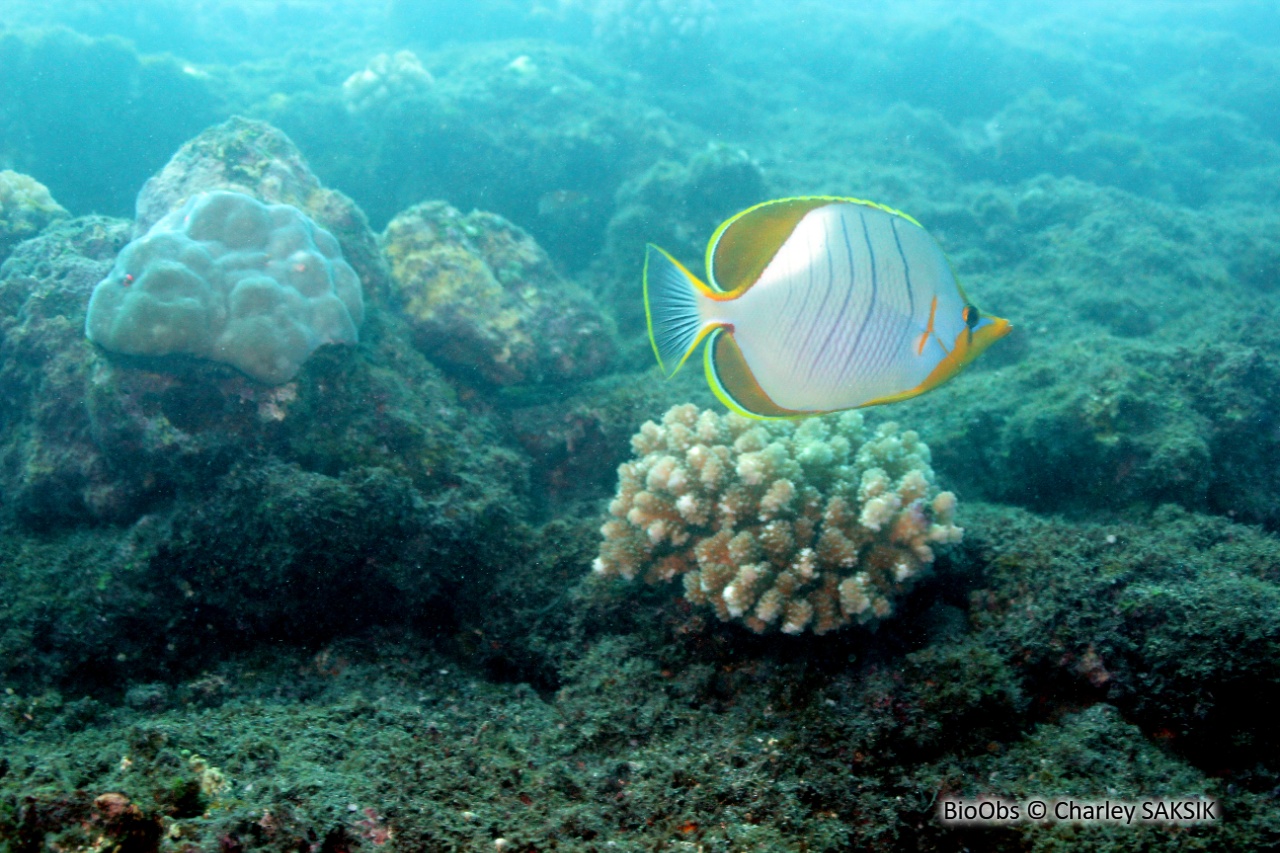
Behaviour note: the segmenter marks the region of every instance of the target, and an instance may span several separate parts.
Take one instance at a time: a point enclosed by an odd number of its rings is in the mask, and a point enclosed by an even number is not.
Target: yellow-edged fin
[[[710,289],[666,251],[655,245],[647,244],[643,279],[644,303],[650,341],[661,369],[668,378],[676,373],[715,325],[703,323],[699,309],[699,298],[713,296]]]
[[[908,215],[883,205],[859,199],[828,196],[804,196],[768,201],[742,211],[721,224],[708,243],[706,265],[710,285],[716,292],[713,299],[734,299],[754,284],[805,215],[815,209],[831,203],[851,203],[876,208],[901,217],[919,226],[918,222]]]
[[[958,334],[950,351],[919,385],[900,393],[886,396],[865,402],[860,407],[864,407],[899,402],[919,395],[939,386],[954,376],[993,343],[1010,332],[1013,326],[1005,319],[985,315],[983,319],[989,321],[976,330],[963,329]]]
[[[760,386],[731,334],[722,327],[711,329],[711,338],[705,349],[704,362],[708,383],[718,399],[731,410],[748,417],[763,419],[788,419],[823,413],[791,410],[779,406],[772,401]]]

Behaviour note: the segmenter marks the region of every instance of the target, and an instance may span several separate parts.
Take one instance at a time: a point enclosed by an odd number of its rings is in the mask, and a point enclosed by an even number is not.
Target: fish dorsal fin
[[[800,417],[816,413],[786,409],[776,404],[760,386],[732,335],[722,327],[711,332],[710,339],[704,351],[704,359],[707,378],[711,389],[726,406],[739,414],[754,418],[767,419],[784,419]]]
[[[724,222],[711,237],[707,250],[706,267],[711,286],[726,294],[738,295],[753,285],[804,216],[811,211],[836,199],[820,197],[797,197],[766,202],[744,210]]]
[[[712,236],[707,249],[706,265],[710,286],[727,297],[737,296],[752,286],[804,217],[817,208],[836,203],[856,204],[879,209],[919,225],[912,217],[886,206],[860,199],[834,196],[801,196],[770,201],[748,208],[725,221]]]

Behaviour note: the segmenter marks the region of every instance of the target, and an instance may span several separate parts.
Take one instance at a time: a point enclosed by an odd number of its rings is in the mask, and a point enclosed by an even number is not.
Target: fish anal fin
[[[761,387],[731,333],[723,327],[714,330],[706,347],[704,359],[708,382],[715,395],[730,409],[745,416],[764,419],[796,418],[819,413],[787,409],[776,404]]]

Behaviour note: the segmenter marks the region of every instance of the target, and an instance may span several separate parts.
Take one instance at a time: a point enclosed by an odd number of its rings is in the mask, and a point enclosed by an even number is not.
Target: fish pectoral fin
[[[926,327],[919,337],[916,352],[916,356],[922,356],[926,345],[930,337],[934,338],[942,349],[944,353],[949,353],[948,349],[936,333],[934,327],[936,314],[938,303],[938,299],[936,295],[932,297],[930,311]]]
[[[929,330],[926,330],[919,335],[916,346],[916,357],[923,357],[925,348],[931,338],[935,341],[945,356],[950,355],[951,350],[937,333]]]

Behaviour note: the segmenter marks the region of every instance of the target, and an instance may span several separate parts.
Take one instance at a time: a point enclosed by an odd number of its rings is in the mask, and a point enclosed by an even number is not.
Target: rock
[[[527,233],[495,214],[476,211],[465,216],[444,202],[428,202],[406,210],[391,221],[381,239],[392,273],[397,300],[414,331],[416,346],[431,359],[463,376],[499,385],[584,379],[604,372],[613,357],[615,345],[612,327],[590,296],[561,279],[546,254]]]
[[[45,186],[30,176],[4,169],[0,174],[0,261],[7,257],[17,243],[35,236],[53,221],[68,217],[68,212],[55,201]]]

